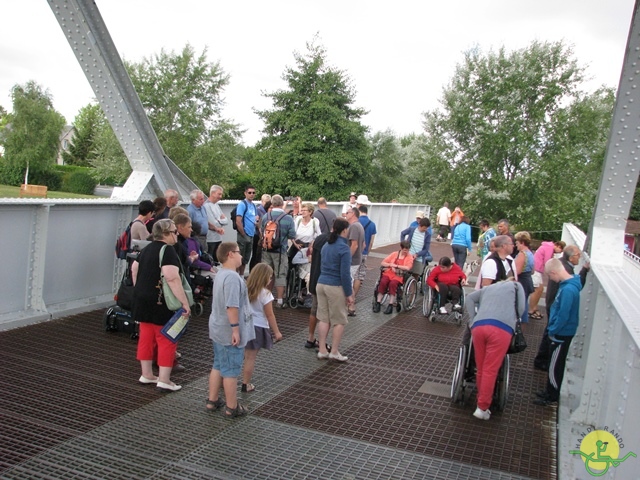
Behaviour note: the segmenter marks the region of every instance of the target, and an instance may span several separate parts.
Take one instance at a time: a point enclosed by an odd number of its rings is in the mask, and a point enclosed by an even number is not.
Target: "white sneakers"
[[[339,354],[330,353],[328,356],[329,359],[335,360],[341,362],[346,362],[348,359],[348,357],[340,354],[338,353]]]
[[[439,312],[441,314],[448,314],[448,312],[444,306],[442,307],[440,307]]]
[[[474,418],[475,417],[482,420],[489,420],[490,418],[491,413],[489,409],[485,410],[481,410],[478,406],[473,414]]]
[[[453,306],[453,310],[456,311],[461,311],[462,309],[462,308],[460,304],[456,304]]]

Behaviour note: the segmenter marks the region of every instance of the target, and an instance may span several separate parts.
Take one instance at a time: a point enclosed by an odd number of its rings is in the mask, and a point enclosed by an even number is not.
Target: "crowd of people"
[[[352,192],[339,217],[327,205],[326,199],[318,198],[317,207],[298,198],[264,194],[256,205],[256,189],[248,184],[242,200],[227,219],[218,204],[224,193],[221,186],[213,185],[207,198],[201,190],[192,191],[187,209],[178,206],[179,196],[173,189],[157,200],[141,202],[131,229],[133,239],[147,244],[132,267],[135,288],[133,318],[141,324],[137,357],[141,365],[140,383],[155,384],[160,391],[171,392],[181,389],[169,378],[180,357],[175,345],[159,332],[172,315],[157,285],[164,279],[188,316],[191,308],[179,277],[191,268],[214,278],[209,330],[214,356],[209,382],[208,410],[222,409],[228,417],[244,416],[248,411],[237,399],[237,377],[242,376],[241,392],[250,393],[257,388],[251,382],[259,349],[269,349],[282,338],[274,311],[288,307],[284,297],[288,273],[296,257],[306,258],[308,264],[304,280],[311,299],[308,337],[304,346],[315,351],[318,359],[345,362],[349,359],[339,351],[348,317],[357,315],[355,298],[367,272],[366,260],[377,235],[376,224],[368,217],[369,198]],[[577,327],[579,294],[588,270],[588,263],[578,277],[572,272],[582,256],[579,248],[558,242],[543,242],[534,254],[530,248],[532,240],[528,232],[511,233],[508,220],[501,219],[495,231],[487,220],[481,220],[477,249],[481,264],[474,293],[469,294],[465,307],[470,317],[466,339],[472,338],[476,365],[477,407],[474,416],[487,421],[496,378],[517,324],[543,318],[537,306],[544,288],[543,275],[548,277],[546,308],[548,324],[535,361],[535,368],[548,370],[548,383],[534,402],[543,406],[557,402],[568,349]],[[450,241],[452,257],[441,257],[425,282],[440,295],[439,313],[447,313],[444,303],[451,300],[453,311],[461,311],[462,289],[468,280],[464,270],[472,250],[470,221],[457,205],[451,213],[446,202],[436,215],[439,242]],[[433,258],[430,249],[433,232],[429,218],[419,210],[413,223],[400,234],[400,249],[384,258],[373,313],[381,312],[383,296],[389,297],[385,315],[401,309],[396,296],[408,275],[423,275]],[[236,231],[236,242],[221,242],[229,225]],[[158,377],[151,371],[154,360],[159,367]]]

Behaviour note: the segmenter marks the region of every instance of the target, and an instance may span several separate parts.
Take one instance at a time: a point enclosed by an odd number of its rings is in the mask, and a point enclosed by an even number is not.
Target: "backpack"
[[[264,229],[262,241],[262,246],[263,250],[272,251],[280,251],[281,247],[280,220],[287,214],[283,212],[274,220],[270,212],[267,215],[267,222]]]
[[[139,220],[135,220],[130,223],[117,239],[115,247],[115,254],[118,259],[126,259],[126,255],[131,251],[131,227],[133,223],[137,222],[144,223]]]
[[[230,218],[232,219],[232,226],[233,230],[237,230],[237,225],[236,221],[237,213],[237,206],[235,206],[232,210],[230,214]],[[244,220],[247,212],[248,206],[247,204],[244,214],[242,216],[243,228],[244,226]],[[242,200],[242,202],[246,202],[246,200]]]

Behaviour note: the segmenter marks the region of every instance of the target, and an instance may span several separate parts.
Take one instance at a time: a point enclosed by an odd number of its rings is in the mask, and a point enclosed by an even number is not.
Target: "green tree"
[[[413,198],[412,184],[407,173],[407,166],[408,162],[405,148],[402,147],[401,140],[394,135],[392,131],[388,130],[383,132],[377,132],[369,138],[371,153],[371,165],[366,174],[367,187],[362,191],[367,191],[377,202],[389,202],[394,199],[401,201],[406,201]]]
[[[586,228],[591,217],[611,119],[614,99],[613,91],[605,87],[589,95],[580,91],[584,76],[584,68],[578,65],[571,48],[560,42],[533,42],[529,47],[507,53],[504,48],[484,54],[478,48],[467,52],[450,83],[444,90],[440,109],[425,113],[424,125],[426,136],[422,151],[424,163],[411,162],[417,177],[435,187],[429,199],[431,204],[439,205],[443,201],[458,204],[476,221],[483,217],[494,219],[506,217],[519,227],[534,230],[558,229],[564,221],[570,221]]]
[[[229,78],[218,62],[208,62],[206,47],[199,56],[188,43],[179,54],[162,50],[151,58],[144,58],[140,63],[126,62],[127,69],[136,90],[165,152],[181,169],[190,161],[197,148],[211,141],[211,137],[220,127],[223,102],[222,92],[229,82]]]
[[[56,160],[59,147],[59,138],[65,123],[64,117],[54,109],[51,94],[32,80],[23,85],[17,85],[12,88],[11,95],[13,103],[13,109],[12,113],[4,115],[5,121],[2,138],[5,154],[2,169],[3,181],[13,185],[18,185],[24,180],[25,172],[29,172],[30,183],[46,183],[51,176],[50,172]]]
[[[312,198],[322,195],[331,198],[344,198],[350,190],[361,190],[366,184],[365,175],[370,165],[370,150],[366,137],[367,128],[360,123],[360,119],[366,112],[362,109],[354,107],[355,92],[346,73],[328,65],[325,48],[308,42],[306,54],[294,53],[296,66],[286,68],[283,78],[287,84],[287,88],[263,95],[273,100],[273,109],[256,111],[265,124],[263,131],[265,135],[256,146],[256,155],[251,161],[250,168],[255,184],[261,191],[276,192]]]
[[[126,68],[164,151],[175,163],[206,192],[212,183],[230,186],[240,166],[243,147],[241,143],[242,132],[237,125],[221,117],[223,103],[222,93],[229,80],[218,62],[207,62],[207,48],[199,55],[188,45],[178,54],[162,50],[160,54],[139,62],[125,62]],[[129,174],[131,169],[109,125],[105,122],[98,130],[95,137],[94,156],[89,162],[97,169],[97,177],[102,181],[124,182]]]
[[[94,156],[95,145],[94,144],[96,135],[104,126],[106,119],[99,104],[90,104],[81,108],[74,121],[74,126],[76,131],[72,141],[67,150],[62,152],[62,156],[65,164],[83,166],[89,166],[91,160]]]

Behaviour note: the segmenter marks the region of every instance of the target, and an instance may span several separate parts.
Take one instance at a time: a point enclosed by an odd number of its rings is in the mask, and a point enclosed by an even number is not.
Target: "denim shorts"
[[[213,350],[214,354],[213,369],[220,371],[223,378],[230,378],[239,376],[242,369],[244,357],[244,347],[226,346],[213,342]]]

